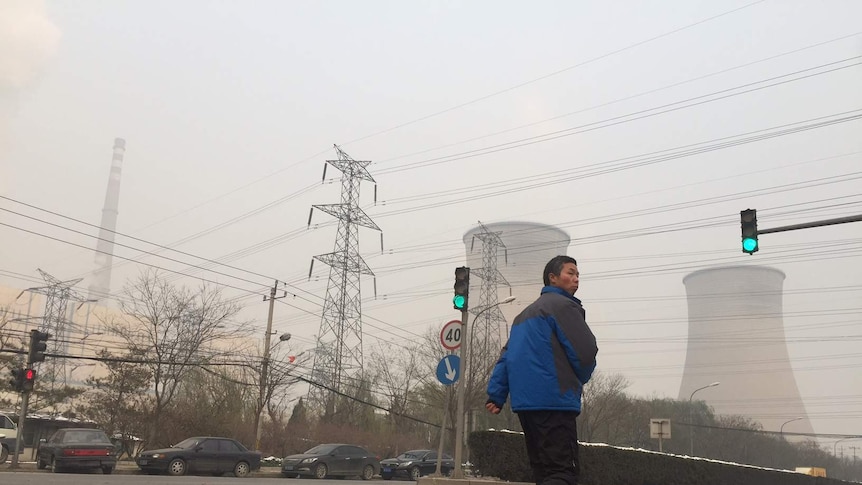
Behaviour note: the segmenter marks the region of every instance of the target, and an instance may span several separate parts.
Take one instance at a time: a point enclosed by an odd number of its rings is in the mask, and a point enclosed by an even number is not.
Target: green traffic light
[[[742,242],[743,250],[750,253],[756,251],[758,246],[758,241],[753,238],[744,238]]]
[[[465,305],[466,301],[465,297],[462,295],[456,295],[453,299],[453,303],[456,308],[459,309],[463,309]]]

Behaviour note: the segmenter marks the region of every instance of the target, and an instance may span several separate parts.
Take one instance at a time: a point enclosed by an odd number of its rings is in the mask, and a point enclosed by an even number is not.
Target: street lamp
[[[693,449],[693,431],[694,427],[693,418],[693,410],[692,401],[693,397],[698,391],[712,387],[720,385],[720,382],[716,381],[708,385],[696,389],[691,393],[689,401],[689,418],[690,440],[690,456],[694,456]]]
[[[791,422],[792,422],[804,419],[804,417],[797,417],[784,422],[780,427],[780,434],[783,440],[783,429],[785,425]]]
[[[464,479],[462,464],[464,434],[465,430],[465,407],[467,375],[467,365],[469,356],[470,332],[467,328],[467,318],[462,317],[462,329],[463,341],[461,345],[461,374],[457,389],[457,419],[455,437],[455,446],[454,469],[452,470],[451,477],[457,479]],[[510,303],[517,298],[514,296],[509,296],[503,300],[484,308],[475,315],[473,323],[475,324],[479,316],[483,313],[500,305]]]
[[[850,436],[852,437],[847,437],[837,440],[833,445],[833,456],[837,456],[836,450],[837,444],[843,441],[862,438],[862,436]]]

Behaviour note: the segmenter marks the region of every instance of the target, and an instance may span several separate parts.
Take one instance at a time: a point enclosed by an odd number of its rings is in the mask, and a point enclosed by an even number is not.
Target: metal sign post
[[[659,439],[659,451],[663,453],[663,438],[671,439],[671,423],[669,419],[654,419],[650,419],[650,438]]]

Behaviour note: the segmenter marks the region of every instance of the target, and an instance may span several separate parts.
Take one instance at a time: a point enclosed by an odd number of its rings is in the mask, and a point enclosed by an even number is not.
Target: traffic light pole
[[[11,450],[12,456],[10,466],[10,468],[19,468],[19,452],[22,448],[23,443],[24,425],[29,403],[30,392],[22,392],[21,396],[21,404],[18,421],[18,425],[15,449]]]
[[[9,468],[18,468],[19,464],[19,451],[22,450],[25,423],[29,404],[29,397],[33,387],[36,375],[34,370],[34,364],[45,360],[45,351],[47,347],[46,341],[52,336],[48,333],[33,329],[30,333],[29,348],[27,359],[27,367],[21,371],[25,372],[24,379],[29,379],[27,386],[20,390],[21,396],[21,404],[17,426],[17,432],[15,450],[11,451],[13,454]]]
[[[469,355],[470,333],[468,330],[468,314],[466,306],[461,312],[462,332],[461,352],[460,361],[460,375],[457,390],[457,418],[456,422],[454,468],[452,472],[452,478],[457,479],[463,479],[464,475],[462,463],[464,438],[465,434],[465,405],[467,390],[467,364],[469,360]]]
[[[777,227],[775,228],[758,230],[758,234],[764,234],[781,232],[832,225],[862,221],[862,215],[856,215],[854,216],[850,216],[838,218],[811,222]]]

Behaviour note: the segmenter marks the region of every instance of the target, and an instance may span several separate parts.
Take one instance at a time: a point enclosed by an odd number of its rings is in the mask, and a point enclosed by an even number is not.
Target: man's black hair
[[[569,263],[575,264],[577,267],[577,263],[575,259],[571,257],[563,255],[558,255],[550,260],[545,266],[543,274],[543,281],[545,286],[550,286],[550,281],[549,274],[553,274],[556,276],[560,276],[564,264]]]

